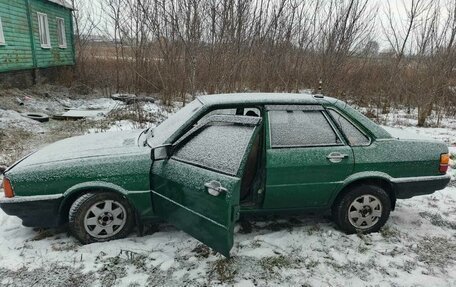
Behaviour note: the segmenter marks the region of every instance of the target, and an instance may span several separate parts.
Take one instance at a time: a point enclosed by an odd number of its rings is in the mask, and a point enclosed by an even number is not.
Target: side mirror
[[[151,149],[151,159],[152,161],[156,161],[161,160],[168,159],[170,155],[171,145],[170,144],[166,145],[158,146]]]

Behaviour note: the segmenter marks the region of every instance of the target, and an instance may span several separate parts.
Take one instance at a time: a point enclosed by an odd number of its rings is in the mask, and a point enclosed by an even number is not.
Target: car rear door
[[[345,178],[351,174],[354,164],[354,158],[352,150],[332,122],[329,115],[322,106],[314,105],[295,105],[293,106],[269,106],[267,114],[266,157],[266,190],[263,208],[272,209],[281,209],[318,208],[327,207],[336,190],[340,187]]]
[[[151,184],[153,207],[156,214],[215,250],[228,257],[233,244],[233,235],[234,225],[239,216],[239,200],[242,175],[248,152],[252,147],[254,136],[258,133],[261,119],[257,118],[241,116],[211,116],[205,122],[200,124],[185,135],[179,141],[174,144],[173,153],[169,159],[154,162],[151,172]]]

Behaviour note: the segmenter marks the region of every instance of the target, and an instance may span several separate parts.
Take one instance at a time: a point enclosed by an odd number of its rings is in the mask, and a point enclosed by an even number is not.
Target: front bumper
[[[401,199],[405,199],[410,198],[416,196],[429,194],[433,193],[438,190],[444,189],[450,181],[451,177],[450,175],[441,175],[439,176],[429,176],[404,178],[400,178],[392,179],[391,182],[393,183],[394,189],[396,193],[396,198]]]
[[[57,195],[29,196],[19,196],[11,198],[0,198],[0,207],[6,214],[19,217],[22,221],[22,225],[29,227],[57,227],[60,223],[59,209],[63,198],[62,193]]]

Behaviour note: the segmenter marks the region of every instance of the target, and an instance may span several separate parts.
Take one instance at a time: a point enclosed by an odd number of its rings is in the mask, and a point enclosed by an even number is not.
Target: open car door
[[[166,160],[154,161],[151,173],[151,189],[154,212],[165,220],[227,257],[233,245],[233,235],[234,225],[239,217],[239,201],[242,176],[249,152],[260,129],[261,118],[257,117],[237,116],[212,116],[192,129],[174,144],[171,157]]]

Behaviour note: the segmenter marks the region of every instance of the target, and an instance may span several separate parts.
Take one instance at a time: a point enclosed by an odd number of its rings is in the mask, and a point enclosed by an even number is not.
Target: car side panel
[[[58,164],[46,164],[35,166],[25,167],[19,170],[13,170],[8,175],[15,184],[14,189],[16,196],[50,195],[65,194],[64,199],[75,193],[94,191],[102,189],[116,191],[125,195],[142,217],[148,217],[152,216],[152,212],[150,194],[150,184],[149,177],[151,162],[149,149],[145,148],[140,153],[136,152],[117,156],[100,157],[66,161]]]
[[[354,153],[355,161],[354,173],[368,171],[383,172],[393,178],[413,177],[439,175],[439,162],[441,154],[449,151],[443,143],[433,142],[402,140],[392,139],[388,140],[374,141],[370,146],[352,147]]]
[[[266,153],[267,160],[266,169],[267,178],[266,185],[266,193],[263,208],[293,208],[316,207],[326,206],[336,190],[341,186],[344,180],[351,172],[353,168],[353,155],[349,146],[335,146],[333,147],[284,148],[282,149],[269,149]],[[333,152],[339,152],[349,156],[338,163],[330,162],[326,157]]]
[[[229,252],[233,244],[234,222],[239,218],[239,199],[240,179],[234,176],[230,176],[186,163],[171,158],[171,159],[154,163],[151,178],[153,205],[155,213],[165,220],[226,256],[229,256]],[[205,185],[212,180],[218,181],[228,191],[217,196],[211,195]]]

